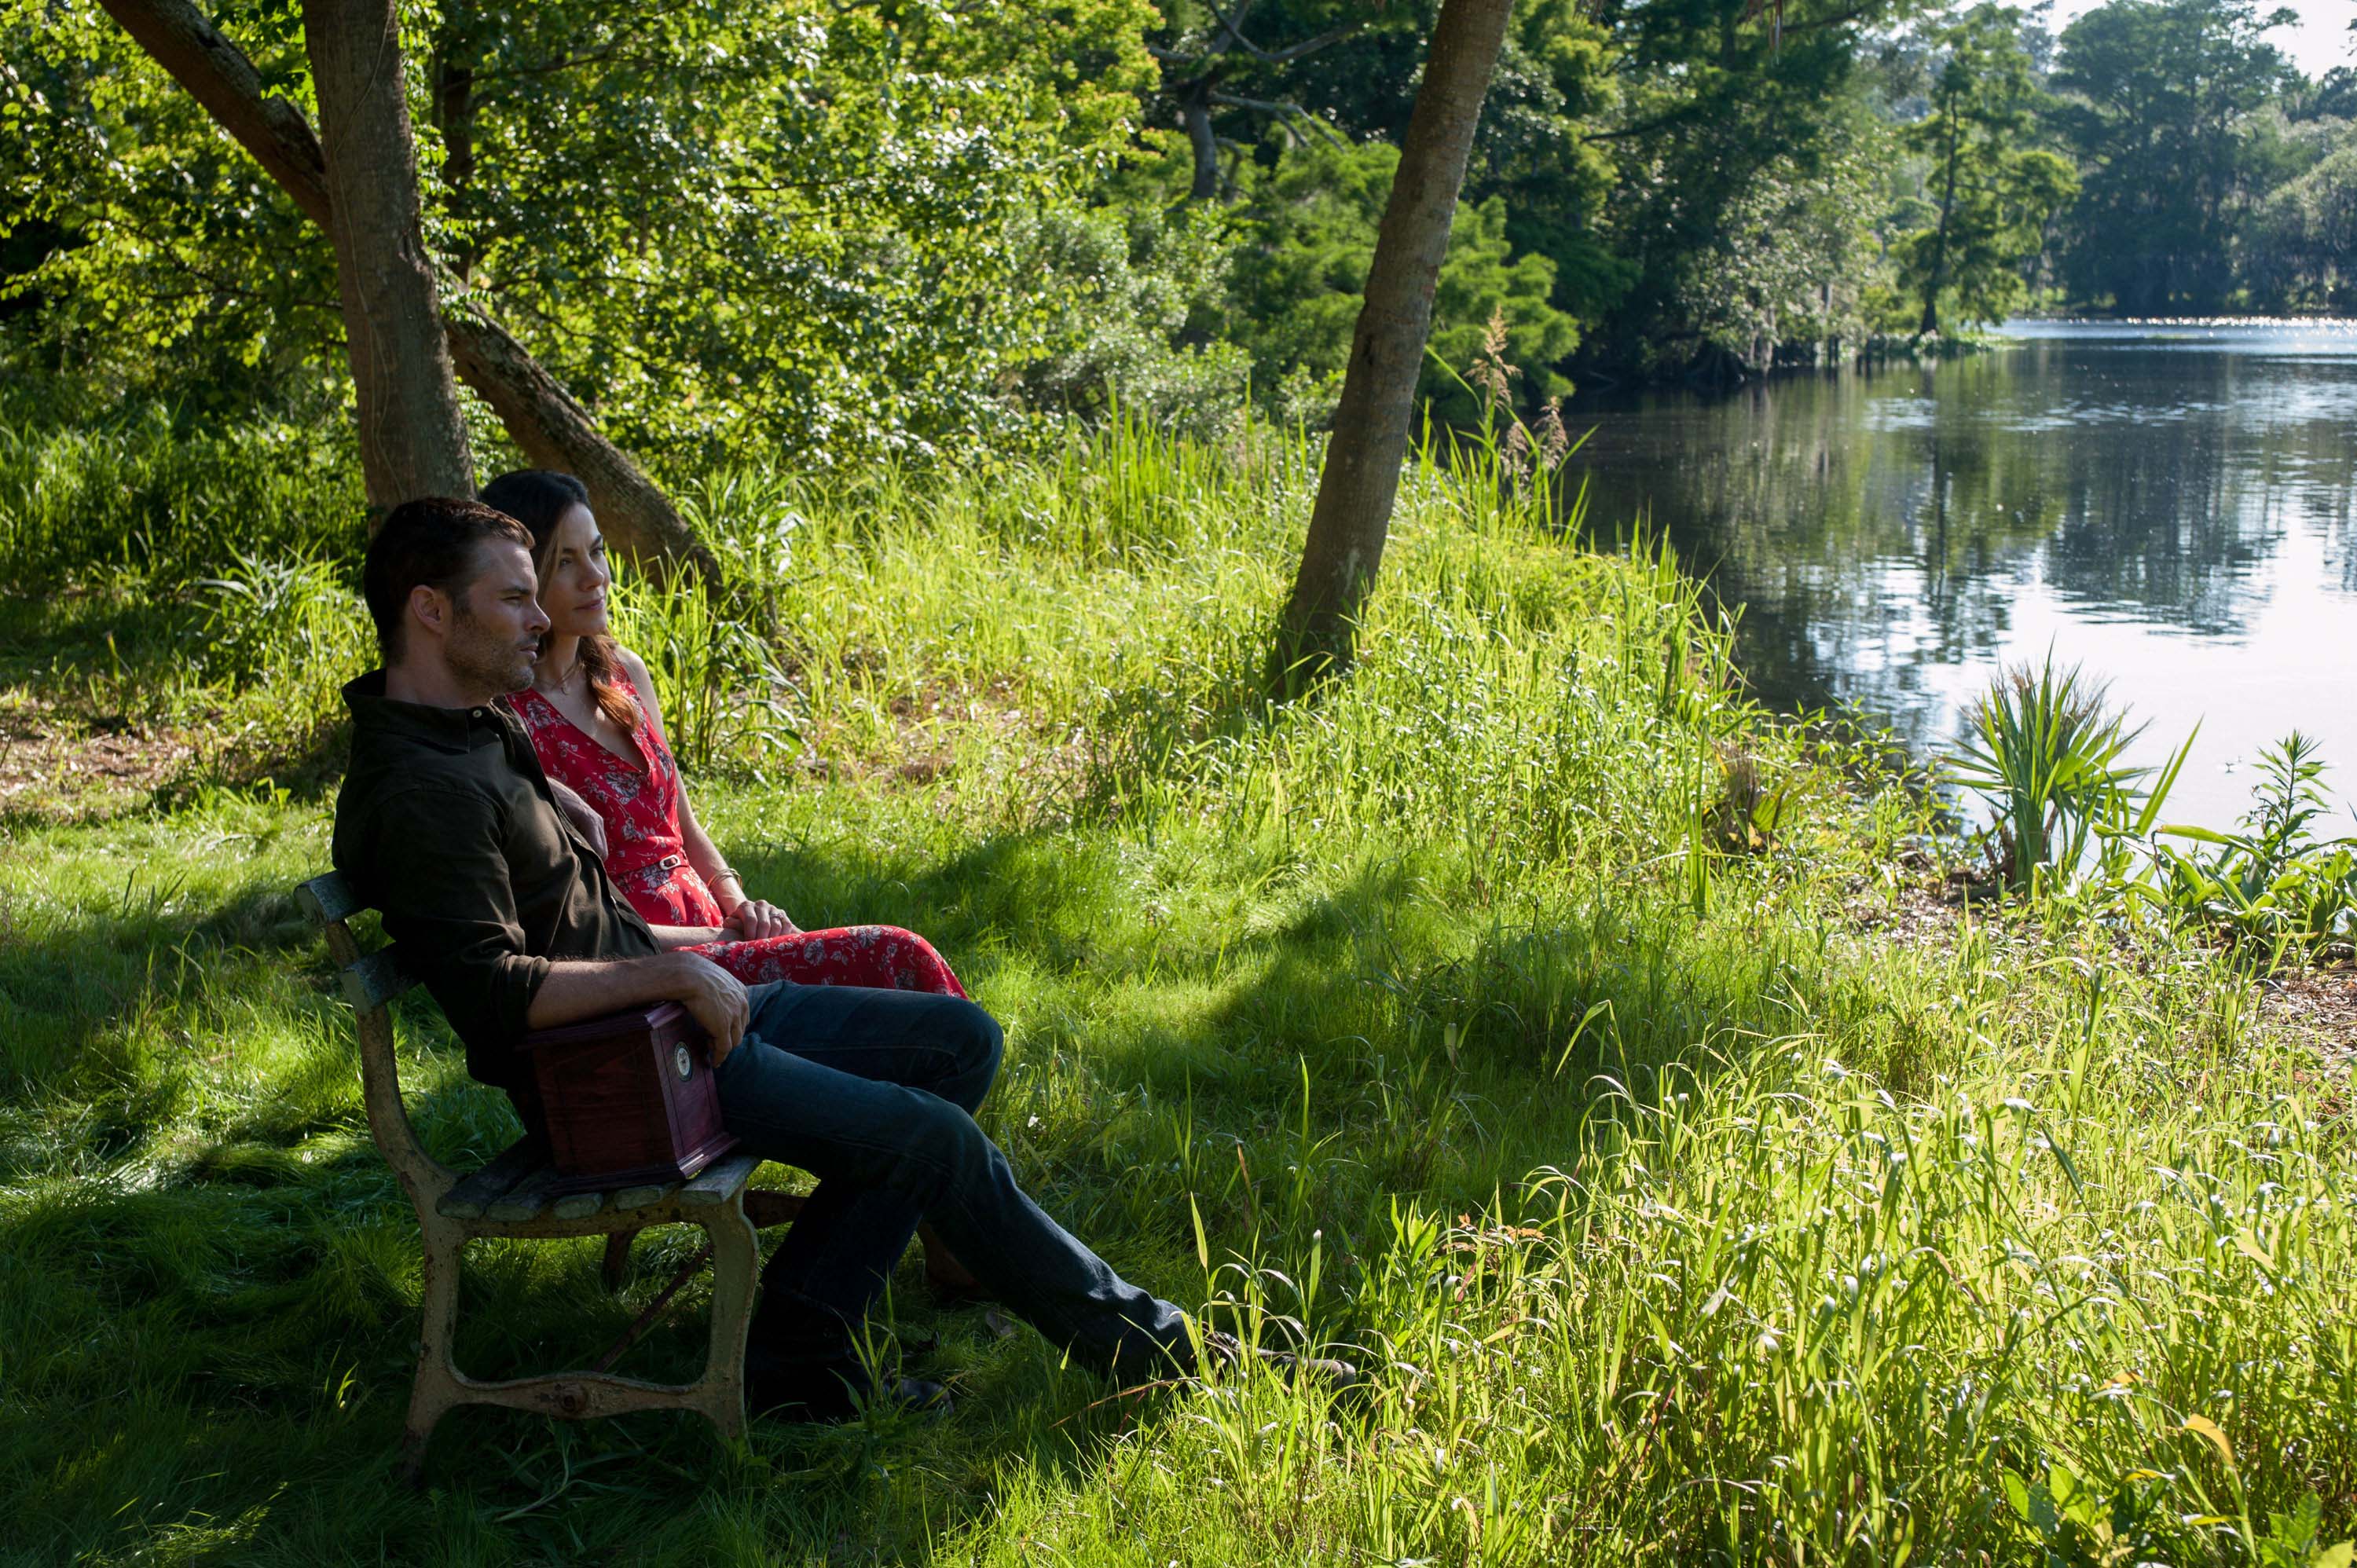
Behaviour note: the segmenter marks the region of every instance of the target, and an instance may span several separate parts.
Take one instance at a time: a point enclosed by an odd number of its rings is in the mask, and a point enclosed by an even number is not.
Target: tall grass
[[[1588,554],[1465,446],[1414,464],[1353,675],[1313,703],[1270,708],[1255,679],[1316,476],[1308,453],[1276,435],[1193,446],[1130,424],[1033,462],[813,484],[748,470],[679,487],[721,545],[769,670],[732,663],[707,607],[625,592],[626,630],[709,739],[690,782],[729,858],[806,925],[882,919],[925,930],[1010,1031],[1009,1062],[984,1115],[1032,1189],[1131,1276],[1266,1341],[1353,1345],[1378,1375],[1356,1403],[1266,1380],[1125,1397],[901,1279],[899,1342],[962,1385],[954,1418],[819,1431],[764,1423],[733,1452],[673,1419],[565,1428],[507,1413],[461,1416],[440,1437],[425,1498],[384,1486],[415,1323],[414,1226],[366,1138],[343,1021],[287,887],[326,859],[325,795],[213,787],[108,823],[11,825],[0,875],[0,1561],[761,1563],[2291,1562],[2357,1528],[2354,1155],[2340,1078],[2216,957],[2050,912],[2032,929],[1966,917],[1888,939],[1922,896],[1896,852],[1927,826],[1925,805],[1875,759],[1769,723],[1742,699],[1727,641],[1666,552]],[[586,1361],[643,1305],[688,1243],[654,1236],[624,1297],[601,1294],[593,1248],[484,1246],[471,1258],[463,1362],[486,1375]],[[404,1006],[404,1066],[424,1136],[447,1159],[479,1158],[513,1134],[500,1097],[470,1083],[430,1003]],[[696,1357],[694,1293],[622,1369],[675,1375]],[[21,620],[36,651],[4,678],[59,696],[38,650],[81,624],[58,606]],[[225,623],[217,657],[256,693],[285,678]]]
[[[364,505],[349,435],[340,421],[296,421],[231,427],[189,424],[164,404],[138,403],[91,424],[59,426],[48,412],[13,395],[0,398],[0,581],[20,589],[52,588],[122,571],[173,586],[219,574],[229,562],[328,549],[342,562],[356,564],[361,541],[354,524]]]

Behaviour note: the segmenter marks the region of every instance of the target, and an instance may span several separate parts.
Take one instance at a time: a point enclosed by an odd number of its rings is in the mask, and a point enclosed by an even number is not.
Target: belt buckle
[[[651,868],[658,872],[668,873],[685,864],[687,859],[683,854],[675,854],[665,856]]]

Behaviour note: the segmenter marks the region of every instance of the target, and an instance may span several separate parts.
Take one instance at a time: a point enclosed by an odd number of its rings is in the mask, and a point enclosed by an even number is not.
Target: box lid
[[[682,1004],[673,1000],[568,1025],[527,1032],[520,1042],[522,1049],[580,1044],[608,1039],[652,1036],[665,1033],[701,1033]]]

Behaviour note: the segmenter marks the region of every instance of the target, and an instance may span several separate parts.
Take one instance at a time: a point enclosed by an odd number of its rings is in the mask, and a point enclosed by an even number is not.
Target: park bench
[[[688,1181],[621,1187],[609,1191],[556,1193],[557,1172],[523,1139],[469,1174],[453,1171],[429,1155],[409,1122],[398,1079],[390,1003],[415,982],[401,966],[397,947],[361,954],[347,921],[362,905],[341,876],[331,873],[301,885],[297,901],[322,928],[355,1019],[367,1115],[374,1142],[415,1207],[424,1243],[423,1306],[417,1363],[399,1458],[404,1478],[416,1481],[433,1430],[443,1415],[459,1405],[486,1403],[577,1420],[649,1410],[693,1411],[706,1416],[724,1437],[741,1434],[746,1419],[741,1373],[759,1259],[757,1224],[782,1223],[800,1207],[796,1197],[746,1190],[759,1159],[745,1153],[725,1156]],[[702,1262],[694,1259],[594,1370],[488,1381],[467,1377],[452,1359],[464,1243],[475,1238],[557,1239],[607,1237],[605,1276],[609,1289],[621,1283],[630,1238],[645,1227],[675,1223],[702,1226],[714,1268],[709,1347],[702,1375],[691,1383],[664,1385],[606,1372]]]

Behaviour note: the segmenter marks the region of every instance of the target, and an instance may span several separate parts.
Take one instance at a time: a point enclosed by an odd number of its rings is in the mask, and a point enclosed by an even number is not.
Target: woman
[[[949,966],[924,939],[899,928],[875,925],[803,932],[777,907],[747,896],[742,881],[701,828],[686,798],[644,664],[610,636],[605,547],[582,485],[569,474],[534,470],[503,474],[481,492],[482,502],[521,521],[533,536],[542,606],[551,623],[531,687],[508,698],[549,778],[580,794],[605,822],[607,873],[639,914],[651,924],[716,928],[714,940],[695,949],[748,984],[777,980],[967,994]]]

